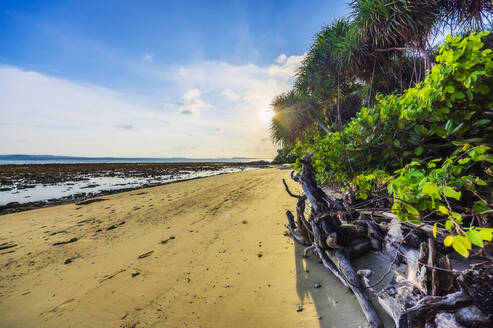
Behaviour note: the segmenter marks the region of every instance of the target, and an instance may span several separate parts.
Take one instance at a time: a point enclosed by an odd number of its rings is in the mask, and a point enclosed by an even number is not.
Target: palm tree
[[[371,107],[375,93],[387,94],[410,87],[414,83],[421,81],[432,64],[433,47],[430,43],[430,36],[442,33],[447,26],[454,26],[456,32],[462,32],[477,28],[484,27],[485,21],[489,23],[493,13],[493,4],[491,0],[352,0],[350,4],[352,12],[349,18],[341,18],[324,27],[316,35],[308,53],[297,72],[294,89],[277,97],[272,104],[276,114],[271,123],[271,135],[276,142],[285,145],[294,144],[297,138],[303,137],[313,127],[319,126],[318,132],[329,132],[325,122],[336,122],[337,128],[342,131],[342,124],[357,112],[363,103]]]
[[[275,142],[283,146],[294,144],[298,138],[302,137],[305,131],[316,124],[326,132],[331,132],[323,122],[319,112],[318,113],[308,97],[305,96],[293,89],[281,94],[276,97],[271,105],[272,105],[275,114],[272,120],[270,129],[272,138]]]
[[[348,89],[352,92],[357,81],[358,75],[367,70],[369,59],[364,48],[364,44],[360,43],[352,26],[346,18],[341,18],[326,26],[315,36],[314,41],[306,57],[298,71],[295,87],[300,93],[310,98],[312,104],[316,107],[315,112],[321,113],[325,116],[330,116],[332,111],[336,111],[338,128],[342,130],[342,119],[344,108],[341,107],[341,100]]]
[[[426,1],[418,0],[352,0],[350,4],[352,11],[351,15],[353,22],[358,28],[360,37],[374,52],[405,51],[417,52],[422,55],[425,61],[425,67],[430,69],[431,61],[428,51],[428,41],[433,29],[440,19],[440,11],[435,0]]]
[[[352,11],[351,15],[353,22],[358,28],[360,37],[373,52],[390,52],[401,51],[414,52],[420,54],[424,60],[426,69],[430,69],[432,64],[430,54],[432,47],[429,42],[431,36],[442,32],[445,27],[454,26],[458,33],[484,27],[484,21],[490,19],[493,12],[492,0],[360,0],[352,0],[350,4]]]
[[[492,25],[491,15],[493,14],[493,2],[490,0],[442,0],[438,2],[441,9],[441,14],[442,20],[446,23],[443,25],[457,25],[460,30],[468,31],[485,28]]]

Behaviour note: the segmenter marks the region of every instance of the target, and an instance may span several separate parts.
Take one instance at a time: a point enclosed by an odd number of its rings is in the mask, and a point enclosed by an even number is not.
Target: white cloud
[[[153,55],[148,53],[146,53],[142,58],[143,61],[146,62],[151,63],[153,60]]]
[[[282,65],[283,64],[284,64],[287,59],[287,56],[285,54],[281,54],[276,60],[277,63]]]
[[[265,66],[260,66],[252,64],[242,65],[233,65],[223,62],[203,62],[196,65],[177,68],[171,75],[171,80],[183,89],[197,88],[211,96],[215,95],[219,96],[211,102],[214,106],[214,111],[208,112],[208,119],[227,121],[221,126],[231,126],[234,134],[243,140],[241,145],[249,145],[253,152],[265,154],[274,154],[275,148],[272,143],[260,142],[261,139],[269,136],[269,119],[272,115],[270,104],[275,95],[292,87],[294,80],[294,75],[298,66],[303,59],[305,55],[285,57],[281,64],[275,63]]]
[[[294,73],[303,56],[290,56],[285,59],[279,60],[270,65],[234,65],[224,62],[202,62],[194,65],[154,69],[149,79],[166,86],[153,102],[155,107],[129,100],[128,95],[94,85],[73,82],[9,66],[0,66],[0,153],[34,153],[93,156],[143,156],[158,157],[163,156],[214,157],[246,156],[267,158],[274,155],[275,149],[271,142],[267,142],[269,135],[268,129],[269,105],[275,95],[292,87]],[[194,115],[184,115],[187,111]]]
[[[236,100],[240,99],[240,96],[235,93],[235,92],[228,88],[229,89],[224,89],[221,93],[222,95],[231,100]]]
[[[196,88],[194,88],[189,90],[184,94],[181,102],[179,112],[182,114],[194,114],[198,115],[201,111],[206,110],[212,108],[212,106],[201,99],[201,92]]]
[[[130,130],[134,129],[134,126],[131,124],[117,124],[119,125],[114,125],[115,128],[125,130]]]
[[[271,65],[268,70],[269,74],[272,76],[277,76],[286,79],[288,79],[296,74],[296,70],[303,59],[304,55],[302,56],[291,56],[286,58],[282,58],[282,64],[278,65]],[[278,62],[282,56],[282,55],[278,57]]]

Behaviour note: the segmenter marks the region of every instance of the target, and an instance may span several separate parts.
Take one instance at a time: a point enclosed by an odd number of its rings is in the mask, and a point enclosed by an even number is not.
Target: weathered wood
[[[439,286],[438,276],[435,267],[437,263],[436,258],[436,251],[435,244],[433,239],[429,238],[428,241],[428,246],[429,252],[427,261],[428,269],[427,267],[428,273],[429,273],[427,278],[428,282],[428,290],[431,290],[431,295],[436,297]]]
[[[303,238],[296,227],[295,223],[294,222],[294,216],[289,210],[285,212],[288,219],[288,223],[289,223],[286,227],[288,228],[290,232],[292,237],[299,243],[303,245],[310,245],[310,242]]]
[[[453,313],[444,312],[440,312],[435,315],[435,317],[433,322],[434,326],[430,325],[428,322],[425,324],[425,328],[429,326],[435,328],[466,328],[457,322],[456,318]]]
[[[493,263],[488,261],[474,265],[468,270],[460,274],[457,280],[460,286],[473,300],[475,305],[477,305],[482,312],[486,314],[493,314]]]
[[[423,295],[417,290],[415,286],[402,276],[397,276],[393,277],[388,286],[382,290],[377,292],[370,287],[371,285],[368,277],[371,275],[371,270],[359,270],[358,273],[362,278],[362,282],[370,291],[374,292],[380,305],[393,320],[395,324],[396,328],[408,328],[407,315],[406,308],[416,303]]]
[[[297,219],[296,224],[292,213],[288,218],[290,231],[295,240],[309,246],[305,250],[305,256],[311,249],[319,257],[323,265],[337,278],[354,293],[371,327],[383,326],[368,296],[368,291],[374,291],[382,308],[392,317],[397,328],[404,328],[471,327],[488,327],[493,326],[493,266],[490,262],[462,274],[458,280],[447,255],[448,249],[442,245],[444,236],[449,233],[443,229],[438,229],[437,238],[433,237],[432,225],[424,223],[418,226],[398,220],[394,214],[376,209],[361,209],[366,204],[375,207],[380,205],[373,202],[353,204],[356,209],[351,208],[351,201],[342,203],[329,197],[317,184],[311,160],[312,153],[308,153],[303,160],[302,174],[291,173],[292,178],[301,184],[304,195],[298,196],[291,193],[285,181],[283,183],[290,196],[297,198]],[[358,272],[361,278],[356,274],[349,259],[365,253],[371,248],[381,251],[393,259],[387,272],[377,281],[378,285],[392,269],[392,264],[407,263],[407,278],[397,273],[382,291],[373,290],[368,278],[370,270],[363,270]],[[306,199],[311,203],[310,219],[306,220],[304,214]],[[301,236],[300,231],[305,233],[306,239]],[[367,213],[372,219],[363,217]],[[359,212],[360,218],[354,220]],[[388,203],[379,204],[388,207]]]
[[[298,199],[298,201],[296,207],[297,217],[296,215],[297,220],[297,224],[298,230],[302,236],[308,243],[312,243],[313,241],[312,235],[313,235],[310,228],[310,225],[306,220],[304,216],[305,206],[305,202],[306,198],[307,197],[303,196]]]
[[[446,310],[451,311],[470,304],[472,299],[468,295],[461,291],[444,296],[426,296],[419,300],[417,304],[407,310],[408,321],[409,327],[418,328],[425,328],[425,322],[435,317],[437,312]]]
[[[342,214],[338,211],[343,211],[344,207],[338,202],[329,198],[317,184],[313,168],[310,162],[312,153],[308,153],[302,161],[303,165],[302,174],[295,175],[291,174],[292,178],[301,184],[306,197],[312,206],[312,212],[310,217],[309,226],[305,228],[309,237],[308,231],[312,231],[313,244],[319,257],[326,268],[334,274],[342,283],[353,291],[371,327],[382,327],[382,324],[367,294],[349,260],[348,252],[355,254],[360,254],[370,249],[370,243],[366,236],[367,232],[354,225],[341,225]],[[304,198],[301,205],[302,198],[298,198],[297,212],[300,223],[298,229],[303,226]],[[334,247],[343,247],[337,250],[329,249],[327,243],[330,239],[336,241]],[[287,191],[290,189],[285,185]]]
[[[467,327],[471,327],[478,328],[484,327],[484,328],[492,326],[493,314],[489,314],[487,315],[480,310],[476,305],[470,305],[472,306],[465,307],[455,312],[455,317],[459,323]]]
[[[373,305],[370,300],[366,289],[362,286],[359,278],[343,250],[327,250],[326,253],[330,260],[334,263],[344,280],[346,280],[357,299],[368,322],[371,327],[383,327],[382,323],[375,310]]]

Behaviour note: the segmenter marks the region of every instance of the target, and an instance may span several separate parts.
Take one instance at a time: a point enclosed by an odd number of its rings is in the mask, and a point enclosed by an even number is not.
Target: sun
[[[259,116],[263,122],[268,123],[270,123],[275,114],[271,106],[264,106],[259,112]]]

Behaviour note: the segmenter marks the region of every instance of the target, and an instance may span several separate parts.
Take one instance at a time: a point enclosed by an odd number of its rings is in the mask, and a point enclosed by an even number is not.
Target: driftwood
[[[311,205],[312,211],[309,222],[310,226],[305,226],[304,212],[305,206],[303,197],[292,194],[284,181],[285,188],[291,196],[298,198],[297,209],[298,221],[295,229],[293,214],[287,213],[289,223],[288,227],[294,239],[305,245],[311,242],[324,266],[333,274],[347,287],[353,291],[370,326],[375,328],[383,326],[369,298],[367,291],[362,285],[359,278],[349,260],[349,253],[363,252],[370,248],[370,240],[363,238],[366,234],[355,232],[359,230],[356,226],[343,226],[337,212],[344,210],[343,204],[331,199],[318,187],[310,160],[310,154],[304,158],[302,174],[292,175],[292,179],[300,183]],[[352,233],[357,233],[358,237],[355,242]]]
[[[304,255],[311,251],[319,258],[324,267],[353,292],[368,322],[370,327],[384,327],[368,295],[369,291],[374,292],[378,303],[393,320],[397,328],[424,327],[488,327],[493,325],[493,267],[491,262],[478,266],[460,274],[453,270],[450,260],[442,244],[446,231],[438,229],[437,238],[433,238],[432,227],[426,224],[416,226],[406,222],[400,222],[394,214],[375,208],[352,208],[352,201],[331,199],[317,184],[309,152],[302,161],[303,166],[301,174],[291,173],[291,178],[302,186],[304,195],[294,195],[283,179],[284,186],[289,195],[297,199],[296,210],[296,218],[290,211],[286,212],[290,234],[296,242],[306,246]],[[371,270],[360,270],[357,274],[351,264],[350,259],[364,254],[371,249],[382,252],[392,260],[386,273],[372,286],[369,279]],[[378,291],[373,289],[391,272],[393,264],[407,263],[407,275],[394,274],[385,288]],[[312,206],[309,218],[305,218],[306,201]]]

